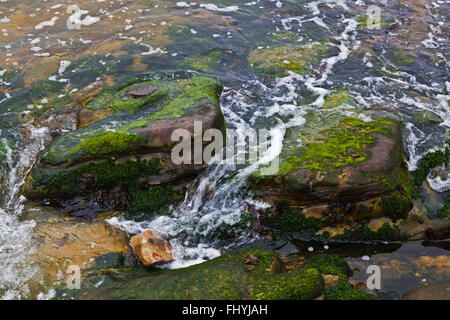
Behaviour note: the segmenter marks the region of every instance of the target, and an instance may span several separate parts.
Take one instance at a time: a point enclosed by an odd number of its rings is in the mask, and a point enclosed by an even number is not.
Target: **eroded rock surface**
[[[134,236],[130,239],[130,245],[143,264],[143,265],[148,266],[164,263],[167,263],[173,261],[173,257],[172,248],[168,242],[162,238],[155,232],[151,230],[147,230],[142,233],[138,235]]]

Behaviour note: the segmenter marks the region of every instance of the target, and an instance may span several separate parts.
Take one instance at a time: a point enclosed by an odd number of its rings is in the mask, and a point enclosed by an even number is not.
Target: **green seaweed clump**
[[[306,217],[303,213],[301,209],[289,208],[281,211],[281,213],[273,217],[271,217],[266,214],[263,220],[263,224],[268,227],[285,231],[289,231],[293,232],[303,230],[310,230],[317,231],[324,226],[324,222],[321,219],[312,217]]]
[[[97,137],[82,141],[78,147],[91,155],[119,154],[131,149],[134,146],[138,145],[142,138],[139,134],[133,134],[119,133],[109,131]]]
[[[438,212],[439,212],[439,217],[444,219],[450,216],[450,196],[447,196],[446,200],[444,202],[441,206]]]
[[[156,186],[150,186],[147,190],[143,190],[136,186],[132,186],[130,191],[131,201],[128,209],[129,213],[133,214],[133,218],[137,219],[136,213],[150,212],[151,213],[168,207],[171,202],[172,204],[173,193],[170,187]]]
[[[320,254],[307,258],[306,263],[307,267],[313,267],[320,271],[323,274],[329,274],[338,275],[339,279],[337,285],[329,288],[325,288],[324,293],[324,299],[329,300],[365,300],[372,299],[372,296],[364,292],[362,292],[353,288],[348,281],[348,277],[352,276],[353,272],[347,262],[343,258],[336,254]]]
[[[349,117],[345,117],[340,120],[339,126],[320,131],[320,135],[324,138],[319,138],[319,142],[311,142],[289,154],[284,158],[280,165],[280,170],[281,174],[286,174],[293,170],[304,168],[316,171],[326,171],[333,168],[340,168],[351,165],[356,165],[366,160],[368,156],[367,147],[375,143],[375,138],[371,135],[374,133],[379,133],[387,135],[391,134],[391,129],[382,123],[376,121],[370,122],[365,122],[357,118]],[[390,121],[389,125],[394,125]]]
[[[362,225],[355,229],[345,229],[344,233],[333,236],[331,239],[325,233],[323,234],[324,238],[332,240],[343,241],[362,241],[366,242],[375,241],[402,241],[406,239],[401,235],[399,230],[396,226],[392,227],[389,223],[386,222],[376,231],[371,230],[367,225]]]
[[[315,255],[307,258],[306,263],[307,267],[315,268],[323,274],[343,275],[348,276],[352,276],[353,272],[348,264],[343,258],[336,254],[318,254],[320,255]]]
[[[78,168],[69,170],[65,170],[54,173],[50,173],[40,169],[35,170],[32,175],[33,182],[33,187],[37,188],[42,187],[49,193],[65,193],[70,197],[76,195],[81,191],[80,186],[87,183],[81,183],[88,177],[92,177],[92,182],[89,186],[89,191],[94,192],[100,190],[109,190],[116,186],[128,188],[136,184],[136,180],[141,177],[157,173],[161,170],[159,159],[154,158],[150,160],[141,160],[139,159],[135,161],[129,160],[123,163],[118,163],[112,160],[108,160],[98,163],[91,162],[85,166]]]
[[[254,294],[258,300],[310,300],[320,296],[324,288],[324,279],[318,270],[313,268],[307,269],[298,269],[282,273],[278,275],[274,275],[254,288]]]
[[[324,299],[327,300],[371,300],[375,298],[371,295],[362,291],[360,291],[352,287],[348,281],[347,277],[340,276],[337,285],[333,287],[325,288],[324,293]]]

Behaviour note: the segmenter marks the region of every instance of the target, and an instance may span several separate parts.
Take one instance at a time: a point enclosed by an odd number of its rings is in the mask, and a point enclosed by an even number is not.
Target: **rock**
[[[286,76],[289,71],[295,72],[301,74],[306,74],[312,70],[312,65],[318,64],[320,60],[331,47],[325,43],[317,43],[308,43],[300,45],[295,43],[287,44],[270,48],[258,49],[251,51],[248,57],[249,63],[253,66],[256,71],[265,75]]]
[[[254,192],[260,197],[280,208],[273,218],[280,219],[288,208],[294,208],[302,218],[292,217],[288,219],[291,230],[295,231],[292,221],[297,221],[304,225],[308,221],[316,220],[321,227],[382,217],[386,217],[395,220],[406,217],[412,206],[412,191],[404,161],[400,122],[382,117],[374,121],[365,122],[356,118],[339,116],[334,114],[326,119],[309,113],[305,127],[289,129],[286,134],[280,158],[279,171],[273,175],[262,175],[258,172],[253,173],[250,177]],[[298,225],[298,231],[302,225]]]
[[[325,288],[336,286],[339,280],[339,276],[337,275],[327,274],[325,274],[323,275],[325,283]]]
[[[37,262],[51,282],[57,280],[58,273],[65,273],[67,268],[71,265],[77,265],[83,270],[95,266],[97,257],[109,254],[116,256],[120,255],[127,250],[128,246],[126,233],[113,227],[103,220],[108,216],[101,216],[89,222],[81,222],[69,216],[49,207],[31,207],[27,206],[24,211],[22,218],[26,220],[32,220],[36,222],[35,233],[34,237],[37,245],[36,251],[30,260]]]
[[[269,299],[313,299],[320,296],[324,288],[324,284],[322,276],[318,270],[314,268],[299,269],[288,272],[281,272],[277,255],[271,250],[263,248],[254,248],[245,250],[238,250],[226,253],[222,256],[204,263],[176,270],[159,269],[151,272],[142,268],[132,270],[125,268],[109,269],[104,272],[98,271],[90,273],[83,273],[82,286],[81,290],[68,290],[64,288],[57,290],[57,299],[136,299],[153,300],[157,299],[184,300],[214,299],[221,300],[256,299],[260,300]],[[250,254],[255,256],[259,262],[255,265],[253,270],[246,270],[246,265],[241,261]],[[102,278],[101,284],[97,285]]]
[[[250,253],[242,259],[243,264],[254,265],[258,264],[259,260],[258,259],[254,254]]]
[[[148,96],[153,93],[157,91],[158,89],[157,87],[147,84],[142,84],[144,85],[140,85],[134,86],[126,90],[125,89],[124,95],[122,98],[123,100],[140,98]]]
[[[142,233],[138,235],[134,236],[130,239],[130,245],[143,264],[147,266],[171,262],[173,259],[172,248],[169,243],[154,232],[150,230],[147,230]]]
[[[222,86],[215,80],[204,77],[194,77],[182,80],[152,80],[130,85],[123,88],[106,88],[98,94],[83,108],[78,117],[83,123],[83,127],[57,137],[46,150],[26,180],[23,190],[24,195],[30,200],[53,199],[69,199],[79,196],[93,200],[103,208],[125,209],[138,199],[143,192],[152,192],[157,189],[151,186],[167,185],[173,183],[180,185],[192,178],[205,168],[207,164],[173,164],[170,150],[179,142],[171,140],[172,132],[177,129],[186,129],[194,136],[194,121],[201,121],[203,132],[213,128],[225,131],[225,125],[219,102]],[[87,113],[81,116],[85,109]],[[193,151],[189,155],[193,157]]]
[[[424,286],[416,288],[411,291],[401,298],[404,300],[450,300],[450,280],[434,285]]]

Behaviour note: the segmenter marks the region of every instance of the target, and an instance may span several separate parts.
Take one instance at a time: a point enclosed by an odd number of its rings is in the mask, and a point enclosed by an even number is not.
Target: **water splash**
[[[30,122],[24,125],[24,130],[29,131],[29,137],[24,143],[26,144],[19,150],[13,150],[3,138],[3,143],[6,149],[6,162],[9,169],[5,185],[1,187],[6,190],[6,197],[4,203],[0,208],[0,298],[9,300],[25,298],[30,294],[29,281],[37,275],[38,271],[37,267],[30,263],[30,256],[35,252],[35,248],[33,244],[33,232],[35,225],[35,221],[19,221],[19,217],[23,209],[23,204],[26,199],[22,196],[19,196],[19,191],[24,182],[27,175],[33,166],[39,153],[44,149],[45,145],[48,141],[49,137],[47,128],[37,128]]]

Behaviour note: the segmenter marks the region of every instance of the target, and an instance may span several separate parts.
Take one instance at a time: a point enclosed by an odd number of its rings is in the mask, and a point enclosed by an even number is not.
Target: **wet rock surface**
[[[76,298],[187,299],[347,299],[400,298],[407,292],[424,283],[429,285],[412,292],[410,297],[444,300],[448,278],[449,198],[448,114],[447,9],[442,3],[428,0],[378,3],[382,10],[381,26],[370,29],[366,3],[345,0],[336,4],[320,1],[265,1],[238,3],[214,0],[214,6],[164,1],[99,2],[80,0],[76,4],[90,13],[81,29],[67,28],[65,7],[52,0],[41,2],[22,0],[1,2],[0,21],[0,249],[5,255],[0,262],[0,298],[34,297],[62,285],[63,272],[70,262],[81,266],[88,284]],[[268,176],[246,173],[245,166],[212,165],[176,165],[171,161],[172,131],[182,128],[193,134],[195,121],[203,121],[202,133],[213,128],[224,131],[226,126],[244,134],[259,128],[272,129],[274,145],[281,148],[280,172]],[[163,233],[157,243],[166,245],[166,237],[187,255],[173,257],[177,268],[194,256],[197,263],[219,255],[222,247],[233,248],[257,240],[284,253],[280,259],[269,250],[223,253],[223,257],[199,265],[174,271],[136,267],[142,263],[130,250],[128,235],[105,221],[105,210],[118,209],[113,222],[135,235],[150,226]],[[383,268],[383,289],[379,293],[364,287],[366,264],[375,262]],[[330,250],[346,258],[354,270],[354,275],[335,257],[310,259]],[[31,215],[26,209],[21,219],[22,194],[30,200],[43,201]],[[422,247],[408,247],[416,242],[400,241],[426,239]],[[29,267],[35,259],[41,267],[41,274]],[[291,243],[280,250],[278,241]],[[170,261],[170,255],[164,250],[163,261]],[[252,198],[268,202],[271,208]],[[343,243],[345,250],[335,249]]]
[[[172,248],[169,243],[154,232],[150,230],[147,230],[142,233],[138,235],[131,237],[130,241],[130,245],[133,249],[135,253],[141,261],[143,265],[148,266],[159,264],[167,263],[173,261]]]
[[[414,289],[403,297],[402,300],[450,300],[450,280],[442,283],[434,285],[428,286],[424,286]]]

